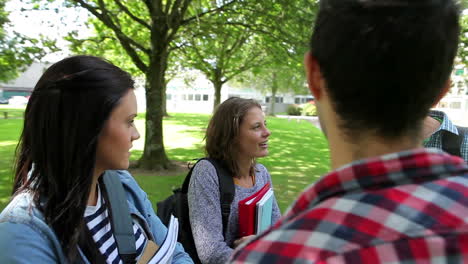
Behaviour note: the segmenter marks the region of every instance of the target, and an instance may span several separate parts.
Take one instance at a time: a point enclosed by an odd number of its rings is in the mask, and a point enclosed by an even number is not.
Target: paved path
[[[288,121],[295,120],[298,122],[301,120],[303,120],[307,121],[311,123],[315,126],[321,130],[320,124],[317,116],[296,116],[282,115],[278,115],[275,117],[284,118],[290,120]]]

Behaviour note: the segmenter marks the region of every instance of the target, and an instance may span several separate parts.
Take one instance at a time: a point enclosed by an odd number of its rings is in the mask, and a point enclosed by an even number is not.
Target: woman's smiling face
[[[238,140],[239,146],[239,155],[242,157],[252,158],[263,157],[268,155],[268,138],[271,134],[267,128],[264,114],[262,110],[257,107],[252,107],[246,114],[243,119],[239,129],[239,136]]]

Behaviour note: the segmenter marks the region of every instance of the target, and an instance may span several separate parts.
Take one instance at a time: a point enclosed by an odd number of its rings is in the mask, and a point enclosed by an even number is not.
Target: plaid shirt
[[[436,132],[434,132],[424,144],[425,147],[430,148],[435,148],[442,149],[442,130],[447,131],[456,135],[459,135],[459,132],[456,126],[452,123],[448,117],[444,112],[432,110],[429,114],[432,117],[442,120],[442,122],[440,126]],[[464,160],[468,163],[468,130],[464,135],[462,143],[460,147],[461,156],[462,156]]]
[[[285,216],[273,227],[236,251],[231,259],[231,263],[266,263],[270,264],[307,263],[468,263],[468,167],[461,158],[449,155],[437,149],[418,149],[411,151],[401,152],[355,162],[327,174],[305,190]]]

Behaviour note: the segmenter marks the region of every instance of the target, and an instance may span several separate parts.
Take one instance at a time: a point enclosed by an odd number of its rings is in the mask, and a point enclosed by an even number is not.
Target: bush
[[[302,108],[296,105],[292,105],[288,106],[287,110],[287,114],[290,115],[297,116],[301,115],[302,109]]]
[[[302,112],[301,114],[305,116],[317,116],[317,112],[315,104],[308,102],[310,103],[306,103],[302,105],[301,104]]]

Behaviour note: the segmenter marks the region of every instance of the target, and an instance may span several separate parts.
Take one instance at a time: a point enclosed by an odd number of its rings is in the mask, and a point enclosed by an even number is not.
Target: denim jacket
[[[69,263],[53,230],[47,224],[44,220],[44,216],[34,205],[32,201],[32,194],[28,192],[24,192],[14,197],[7,207],[0,213],[0,263],[33,263],[37,264],[64,263]],[[154,238],[155,242],[160,245],[163,241],[167,233],[167,229],[156,215],[146,194],[138,185],[131,175],[126,171],[110,171],[119,175],[127,195],[127,200],[131,215],[141,220],[142,225],[148,235]],[[194,263],[184,250],[181,244],[177,243],[172,263]],[[79,256],[74,263],[79,264],[86,263],[90,263],[83,254],[78,247]]]

